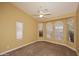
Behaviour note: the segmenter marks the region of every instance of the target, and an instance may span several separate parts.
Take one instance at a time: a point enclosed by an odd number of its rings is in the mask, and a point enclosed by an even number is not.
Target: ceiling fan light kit
[[[39,15],[40,19],[41,18],[45,15],[40,14],[42,15]]]

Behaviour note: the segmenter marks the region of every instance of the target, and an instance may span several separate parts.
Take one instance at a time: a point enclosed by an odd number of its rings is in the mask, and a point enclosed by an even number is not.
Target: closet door
[[[52,22],[48,22],[47,24],[46,22],[46,35],[47,39],[52,39],[53,30],[53,26]]]
[[[56,40],[60,40],[64,39],[64,25],[62,21],[56,21],[54,26],[55,34],[55,38]]]
[[[73,18],[68,18],[67,21],[67,27],[68,33],[67,34],[69,43],[70,42],[74,42],[74,23]]]

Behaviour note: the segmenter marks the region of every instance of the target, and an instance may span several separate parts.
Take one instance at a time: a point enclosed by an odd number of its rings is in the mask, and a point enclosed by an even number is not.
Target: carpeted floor
[[[50,43],[49,42],[39,41],[40,42],[36,42],[27,46],[16,50],[8,53],[6,54],[3,55],[5,56],[76,56],[77,55],[76,52],[64,46],[59,45]]]

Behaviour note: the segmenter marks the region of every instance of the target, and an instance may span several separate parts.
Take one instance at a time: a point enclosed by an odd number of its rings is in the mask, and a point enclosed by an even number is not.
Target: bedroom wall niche
[[[60,44],[61,45],[65,45],[75,50],[76,46],[76,37],[77,39],[76,34],[76,19],[74,14],[73,16],[67,17],[62,18],[54,20],[43,22],[38,23],[38,39],[41,41],[47,41],[53,43]]]

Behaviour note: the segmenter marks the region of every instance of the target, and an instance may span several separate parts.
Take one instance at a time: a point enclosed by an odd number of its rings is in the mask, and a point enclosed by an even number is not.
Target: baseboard
[[[76,49],[73,48],[68,46],[69,45],[57,43],[48,41],[49,40],[37,40],[32,42],[31,42],[24,45],[22,45],[16,48],[11,49],[7,51],[5,51],[1,53],[0,54],[1,55],[3,55],[7,53],[15,50],[26,46],[33,43],[40,41],[44,41],[56,44],[62,45],[67,47],[73,50],[78,54]]]
[[[76,52],[79,57],[79,54],[77,50]]]
[[[11,49],[7,51],[1,52],[0,55],[3,55],[10,52],[18,49],[26,46],[33,43],[37,42],[37,40],[32,42],[31,42],[24,45],[22,45],[18,47]]]
[[[77,53],[78,54],[76,49],[69,46],[65,44],[53,42],[52,40],[52,42],[47,40],[37,40],[40,41],[44,41],[56,44],[62,45],[67,47],[71,49]]]

